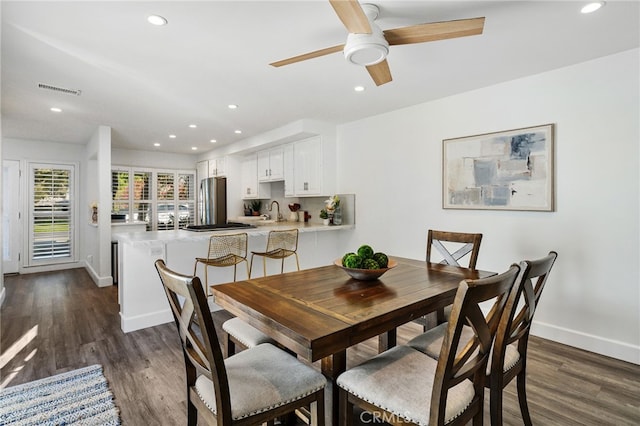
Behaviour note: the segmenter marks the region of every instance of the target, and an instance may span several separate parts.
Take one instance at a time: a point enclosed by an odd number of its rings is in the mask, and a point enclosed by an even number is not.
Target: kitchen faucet
[[[279,209],[279,205],[278,201],[275,200],[270,203],[268,210],[271,211],[272,211],[273,205],[275,203],[277,208],[276,213],[276,220],[277,222],[281,221],[281,217]]]

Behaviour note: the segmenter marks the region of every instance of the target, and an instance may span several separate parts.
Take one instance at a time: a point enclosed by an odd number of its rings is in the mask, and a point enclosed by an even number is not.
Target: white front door
[[[13,160],[3,160],[3,166],[2,185],[3,203],[2,225],[3,233],[3,273],[18,273],[21,248],[20,245],[20,181],[19,161]]]

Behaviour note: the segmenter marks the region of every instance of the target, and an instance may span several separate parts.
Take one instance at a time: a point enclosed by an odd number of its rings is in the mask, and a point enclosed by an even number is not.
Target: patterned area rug
[[[35,381],[0,390],[0,425],[22,426],[33,425],[98,425],[103,426],[120,425],[119,413],[100,364],[90,366]]]

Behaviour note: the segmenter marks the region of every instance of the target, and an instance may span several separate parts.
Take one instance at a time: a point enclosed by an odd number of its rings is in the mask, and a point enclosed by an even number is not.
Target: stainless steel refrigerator
[[[225,177],[204,178],[200,183],[200,224],[205,225],[222,224],[226,224],[227,220],[227,204],[226,181]]]

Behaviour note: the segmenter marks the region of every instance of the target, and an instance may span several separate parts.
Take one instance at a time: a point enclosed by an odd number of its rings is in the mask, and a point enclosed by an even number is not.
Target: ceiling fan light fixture
[[[383,61],[387,57],[389,50],[389,46],[381,31],[378,34],[375,30],[373,34],[359,34],[349,33],[347,41],[344,47],[344,55],[346,60],[356,65],[367,66],[374,65]]]

